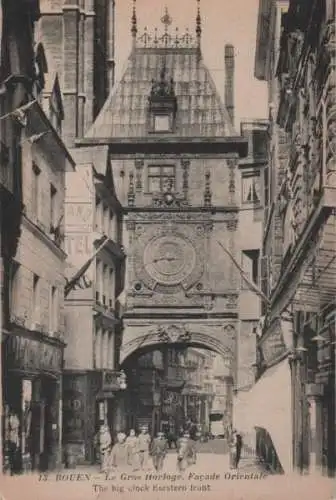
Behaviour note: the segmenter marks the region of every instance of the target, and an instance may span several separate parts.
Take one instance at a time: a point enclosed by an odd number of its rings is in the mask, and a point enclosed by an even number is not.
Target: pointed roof
[[[167,82],[173,81],[177,107],[175,131],[166,135],[178,137],[222,137],[235,135],[229,115],[219,95],[209,71],[204,63],[198,42],[194,41],[188,32],[180,36],[176,30],[176,35],[170,36],[165,29],[164,36],[158,37],[156,30],[154,36],[150,36],[147,31],[139,38],[130,55],[126,69],[121,79],[112,90],[106,102],[92,126],[85,135],[86,139],[116,138],[145,138],[153,135],[148,129],[148,112],[149,98],[154,81],[160,81],[160,76],[164,67]]]

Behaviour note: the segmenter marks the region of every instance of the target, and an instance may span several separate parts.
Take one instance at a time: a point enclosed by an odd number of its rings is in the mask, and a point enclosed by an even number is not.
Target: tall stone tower
[[[66,111],[63,126],[63,137],[68,147],[73,147],[76,138],[81,138],[88,129],[104,103],[114,82],[114,40],[115,0],[41,0],[41,18],[39,24],[39,35],[43,41],[47,59],[53,66],[48,68],[48,80],[54,81],[56,73],[59,77]]]
[[[108,144],[117,193],[125,211],[124,242],[127,254],[127,279],[123,337],[120,362],[126,367],[132,356],[145,350],[164,345],[190,345],[212,349],[234,363],[238,320],[238,276],[231,260],[218,244],[219,239],[232,254],[236,253],[236,234],[239,216],[239,201],[236,196],[236,186],[239,181],[238,159],[247,153],[247,140],[235,135],[229,113],[221,101],[210,74],[202,59],[201,46],[201,19],[198,2],[195,37],[188,32],[170,31],[172,20],[167,10],[161,19],[163,29],[161,35],[156,29],[152,35],[147,31],[138,37],[136,11],[134,6],[131,29],[133,44],[126,71],[83,140],[82,145]],[[152,406],[160,405],[160,395],[152,391]],[[134,400],[131,396],[130,412],[134,412]]]

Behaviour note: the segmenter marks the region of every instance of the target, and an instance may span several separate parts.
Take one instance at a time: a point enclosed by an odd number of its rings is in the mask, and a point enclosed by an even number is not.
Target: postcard
[[[335,1],[280,0],[166,0],[3,0],[1,4],[0,124],[1,268],[0,499],[83,500],[193,498],[240,500],[335,499],[336,450],[335,446],[336,184]]]

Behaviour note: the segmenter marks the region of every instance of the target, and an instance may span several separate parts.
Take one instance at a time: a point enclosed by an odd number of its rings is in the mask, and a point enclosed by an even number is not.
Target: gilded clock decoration
[[[159,236],[150,241],[145,249],[144,256],[144,263],[147,273],[158,283],[166,285],[175,285],[181,283],[185,278],[191,274],[196,263],[196,253],[192,244],[186,239],[180,236],[173,236]]]

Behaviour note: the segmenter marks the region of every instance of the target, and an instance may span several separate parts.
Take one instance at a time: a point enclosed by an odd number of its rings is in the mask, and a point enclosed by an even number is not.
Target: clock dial
[[[162,236],[156,238],[149,243],[145,249],[144,260],[145,268],[148,274],[158,283],[169,285],[175,285],[183,281],[192,271],[196,262],[196,254],[194,248],[188,240],[178,236]]]

